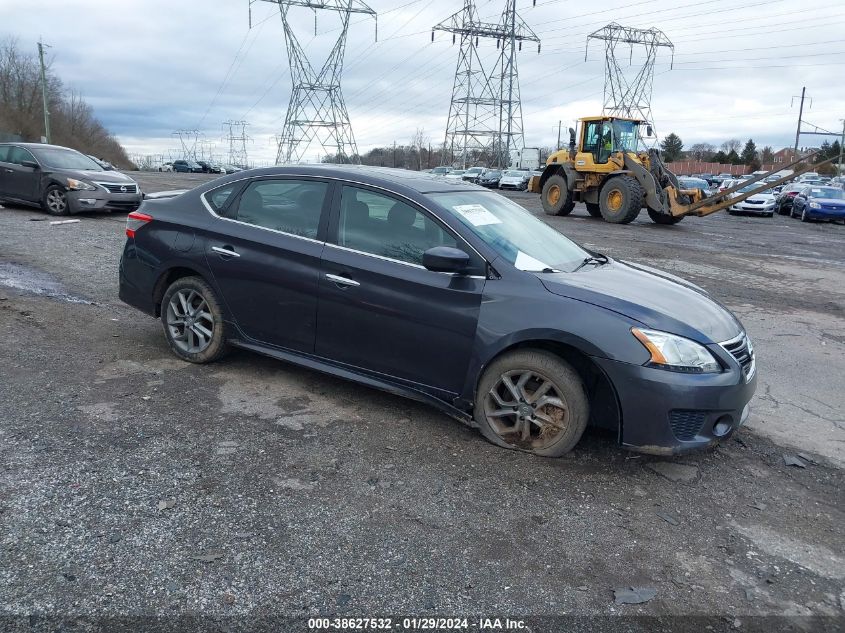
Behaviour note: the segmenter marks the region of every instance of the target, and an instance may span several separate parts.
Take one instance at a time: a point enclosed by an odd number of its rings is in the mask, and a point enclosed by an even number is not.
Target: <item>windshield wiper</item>
[[[586,266],[591,264],[596,265],[603,265],[608,263],[609,259],[605,255],[598,253],[585,258],[572,272],[575,272]]]

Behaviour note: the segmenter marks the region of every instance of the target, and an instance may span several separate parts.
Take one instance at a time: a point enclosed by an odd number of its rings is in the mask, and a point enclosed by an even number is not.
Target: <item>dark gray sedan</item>
[[[51,145],[28,143],[0,143],[0,199],[30,206],[39,206],[52,215],[64,215],[84,211],[109,211],[130,212],[138,208],[142,197],[137,182],[117,171],[103,169],[99,164],[84,154],[69,148]]]
[[[326,165],[253,170],[222,178],[176,197],[147,201],[127,218],[127,240],[120,266],[120,299],[162,321],[164,334],[175,356],[197,364],[218,360],[233,345],[429,403],[473,426],[496,445],[557,457],[574,448],[588,424],[613,430],[623,447],[665,455],[706,446],[730,435],[746,419],[756,383],[754,350],[739,320],[699,287],[655,269],[615,260],[577,245],[505,197],[470,184],[400,170]]]

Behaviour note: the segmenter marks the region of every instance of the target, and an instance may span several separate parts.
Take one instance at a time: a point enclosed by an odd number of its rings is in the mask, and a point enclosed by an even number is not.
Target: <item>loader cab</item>
[[[581,153],[589,156],[579,156],[576,163],[580,167],[586,167],[590,162],[596,165],[606,165],[611,155],[617,152],[636,152],[639,138],[639,127],[642,122],[637,120],[609,117],[595,117],[581,119]],[[585,161],[579,165],[579,161]]]

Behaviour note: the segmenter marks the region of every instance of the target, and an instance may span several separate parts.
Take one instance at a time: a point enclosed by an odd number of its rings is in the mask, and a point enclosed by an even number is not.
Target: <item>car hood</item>
[[[772,202],[775,200],[776,196],[772,194],[756,194],[746,199],[746,201],[768,202]]]
[[[647,327],[680,335],[704,343],[717,343],[733,339],[741,333],[743,327],[732,313],[712,298],[702,289],[673,275],[645,266],[612,260],[606,265],[588,266],[575,273],[538,273],[538,277],[549,292],[595,305],[624,315],[641,323]]]
[[[56,168],[48,170],[53,174],[59,175],[81,180],[86,180],[96,182],[123,183],[136,183],[133,179],[120,172],[112,171],[77,170]]]
[[[841,207],[845,207],[845,200],[836,198],[812,198],[810,201],[814,202],[828,206]]]

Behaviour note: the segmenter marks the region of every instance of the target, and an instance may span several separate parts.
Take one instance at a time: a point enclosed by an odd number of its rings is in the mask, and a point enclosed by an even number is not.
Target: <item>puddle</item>
[[[71,303],[94,305],[91,301],[69,294],[59,282],[49,274],[21,265],[8,262],[0,262],[0,285],[18,290],[26,293],[65,301]]]

